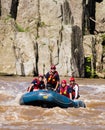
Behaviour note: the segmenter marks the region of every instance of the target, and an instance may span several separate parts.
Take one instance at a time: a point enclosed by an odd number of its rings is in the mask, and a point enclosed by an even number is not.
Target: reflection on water
[[[81,100],[85,102],[87,107],[85,108],[71,108],[63,109],[58,107],[49,109],[48,108],[44,108],[31,106],[20,106],[19,104],[19,100],[22,94],[26,92],[26,90],[29,85],[31,80],[22,80],[18,80],[18,78],[14,80],[9,78],[10,79],[6,78],[0,80],[0,130],[30,130],[65,130],[93,130],[105,130],[105,102],[105,86],[103,82],[100,86],[99,84],[97,80],[96,80],[95,84],[91,83],[92,84],[86,83],[88,84],[80,83],[80,92],[81,96],[79,100]]]

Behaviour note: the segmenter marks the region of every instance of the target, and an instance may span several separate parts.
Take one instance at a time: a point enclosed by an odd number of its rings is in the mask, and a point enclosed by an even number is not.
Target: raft
[[[81,107],[86,107],[85,103],[82,101],[75,101],[71,100],[65,96],[61,95],[58,93],[54,91],[48,90],[37,90],[39,91],[28,92],[22,95],[19,102],[20,105],[27,105],[38,106],[46,108],[59,107],[63,108],[74,107],[76,108]]]

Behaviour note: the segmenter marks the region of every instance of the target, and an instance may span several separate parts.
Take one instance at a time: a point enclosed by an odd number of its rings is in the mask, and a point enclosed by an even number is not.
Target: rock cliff
[[[50,69],[50,64],[55,64],[60,75],[63,76],[69,76],[73,75],[76,77],[82,77],[87,76],[96,75],[100,77],[105,77],[104,73],[105,59],[105,19],[105,14],[104,10],[105,6],[105,1],[99,0],[78,0],[80,1],[74,0],[23,0],[0,0],[0,60],[0,74],[29,76],[36,75],[39,73],[44,74]],[[91,60],[87,63],[87,58]]]

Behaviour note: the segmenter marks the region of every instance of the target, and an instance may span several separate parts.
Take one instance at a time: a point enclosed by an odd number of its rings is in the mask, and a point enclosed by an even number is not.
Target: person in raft
[[[40,90],[38,89],[45,89],[45,85],[43,80],[44,78],[44,76],[43,75],[39,75],[38,78],[34,78],[27,90],[28,92]]]
[[[72,88],[72,99],[74,100],[79,98],[80,97],[79,92],[79,85],[75,82],[75,78],[74,77],[70,77],[69,82],[70,80],[70,85],[69,83],[71,90]]]
[[[60,79],[59,76],[58,72],[56,70],[56,66],[55,65],[51,65],[50,70],[50,71],[45,74],[45,78],[44,82],[45,82],[46,89],[51,90],[57,91],[56,90],[58,87]]]
[[[60,94],[65,96],[71,99],[72,99],[72,90],[68,84],[67,86],[67,81],[66,80],[62,80],[57,92],[60,93]]]

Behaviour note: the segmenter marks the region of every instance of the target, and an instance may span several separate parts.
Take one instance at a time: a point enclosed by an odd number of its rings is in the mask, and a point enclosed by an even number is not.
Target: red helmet
[[[75,81],[75,78],[71,77],[70,80],[71,81]]]
[[[55,65],[51,65],[51,69],[54,69],[55,71],[56,67]]]
[[[63,84],[67,84],[66,80],[62,80],[61,83]]]

